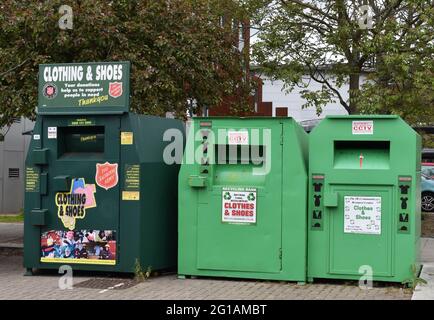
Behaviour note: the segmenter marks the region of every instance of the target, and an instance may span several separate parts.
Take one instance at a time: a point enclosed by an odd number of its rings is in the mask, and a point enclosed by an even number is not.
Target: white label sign
[[[237,223],[245,223],[252,224],[256,223],[256,208],[257,190],[254,188],[222,188],[222,222]]]
[[[34,140],[40,140],[40,135],[38,134],[34,134],[33,137]]]
[[[362,197],[344,196],[344,233],[372,234],[381,235],[381,197]]]
[[[373,121],[353,121],[352,124],[352,134],[355,135],[372,135],[374,132],[374,125]]]
[[[48,139],[57,139],[57,127],[48,127]]]
[[[228,144],[231,145],[247,145],[249,144],[249,140],[248,131],[228,131]]]

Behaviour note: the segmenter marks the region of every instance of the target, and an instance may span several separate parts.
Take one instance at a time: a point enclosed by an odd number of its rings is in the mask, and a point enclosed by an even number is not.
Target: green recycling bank
[[[167,143],[162,140],[166,129],[177,129],[183,134],[183,125],[180,121],[140,115],[129,112],[129,76],[130,64],[126,62],[106,62],[98,63],[39,65],[38,114],[26,160],[25,203],[24,265],[29,273],[34,269],[58,268],[64,264],[72,265],[74,269],[130,272],[139,264],[142,268],[162,269],[176,267],[176,213],[178,165],[168,165],[163,162],[163,152]]]
[[[418,260],[420,229],[420,153],[421,143],[419,135],[397,116],[328,116],[311,133],[309,139],[309,183],[308,279],[321,278],[353,279],[358,280],[363,275],[367,277],[373,274],[373,280],[401,282],[413,278],[412,265],[419,269]]]
[[[283,280],[304,282],[306,275],[306,229],[307,177],[307,134],[292,118],[261,118],[194,118],[189,133],[179,178],[179,217],[178,272],[179,276],[215,276]]]

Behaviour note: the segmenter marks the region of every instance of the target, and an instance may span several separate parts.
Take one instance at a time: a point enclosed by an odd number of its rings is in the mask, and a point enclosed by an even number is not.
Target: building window
[[[8,177],[11,178],[19,178],[19,168],[9,168]]]

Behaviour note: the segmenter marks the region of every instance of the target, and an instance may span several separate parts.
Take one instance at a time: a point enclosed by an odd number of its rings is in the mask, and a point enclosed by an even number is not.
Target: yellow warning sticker
[[[140,200],[140,192],[138,191],[122,191],[122,200],[130,200],[135,201]]]
[[[121,145],[132,145],[133,143],[133,132],[121,132]]]

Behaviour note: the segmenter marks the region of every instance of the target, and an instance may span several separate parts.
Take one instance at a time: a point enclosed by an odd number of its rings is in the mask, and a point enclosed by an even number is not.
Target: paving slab
[[[430,262],[434,262],[434,238],[421,238],[420,246],[421,254],[421,262],[424,263]]]
[[[60,289],[59,283],[66,283],[61,275],[54,272],[24,277],[21,256],[0,256],[0,300],[7,299],[63,299],[67,300],[76,299],[84,300],[93,299],[161,299],[190,300],[194,299],[253,300],[259,299],[268,300],[278,299],[289,300],[295,299],[302,300],[318,299],[322,300],[351,299],[357,300],[370,299],[397,300],[410,300],[412,294],[396,285],[380,285],[368,290],[363,290],[358,287],[356,282],[351,283],[338,281],[317,283],[300,286],[295,283],[283,282],[214,278],[178,279],[175,273],[153,277],[143,282],[132,283],[132,277],[105,277],[104,275],[74,274],[72,289]]]
[[[7,248],[23,248],[24,225],[23,223],[0,223],[0,247]]]
[[[74,274],[73,282],[76,286],[71,290],[61,290],[58,285],[62,275],[55,273],[45,273],[30,277],[23,277],[22,254],[3,254],[7,251],[0,250],[0,299],[148,299],[178,299],[182,300],[197,299],[245,299],[249,300],[262,299],[318,299],[322,300],[351,299],[359,300],[368,299],[413,299],[417,300],[428,299],[434,299],[434,238],[421,238],[421,259],[423,263],[423,268],[420,277],[428,281],[427,285],[419,285],[412,295],[408,290],[404,290],[398,285],[380,285],[368,290],[361,290],[356,283],[350,283],[335,281],[298,286],[296,283],[216,278],[178,279],[175,274],[154,277],[144,282],[136,283],[129,277],[107,277],[103,275]],[[9,250],[22,248],[23,238],[23,223],[0,223],[0,248],[5,246]],[[108,288],[102,288],[106,282]]]

